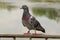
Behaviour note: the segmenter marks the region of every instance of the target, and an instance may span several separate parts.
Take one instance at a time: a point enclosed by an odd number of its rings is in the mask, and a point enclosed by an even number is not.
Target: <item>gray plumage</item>
[[[31,31],[29,30],[35,30],[42,31],[44,34],[45,32],[45,30],[41,25],[35,18],[35,17],[32,16],[29,12],[29,10],[27,6],[25,5],[23,5],[22,8],[24,10],[22,18],[22,24],[29,29],[28,33],[29,32]]]

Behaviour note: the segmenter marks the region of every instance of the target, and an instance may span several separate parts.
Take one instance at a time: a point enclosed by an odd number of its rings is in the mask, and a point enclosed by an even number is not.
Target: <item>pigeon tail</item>
[[[45,30],[42,30],[43,33],[45,33]]]
[[[44,29],[40,30],[42,29],[37,29],[35,30],[42,31],[44,34],[45,32],[45,30]]]
[[[44,33],[45,33],[45,29],[41,26],[39,28],[39,25],[36,29],[36,30],[41,31]]]

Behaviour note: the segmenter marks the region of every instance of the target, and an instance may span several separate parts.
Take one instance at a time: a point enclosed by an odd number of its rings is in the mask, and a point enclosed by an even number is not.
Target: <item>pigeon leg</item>
[[[37,33],[35,28],[33,35],[36,35]]]
[[[32,34],[36,35],[36,33],[37,35],[36,30],[33,31],[36,32]]]
[[[36,31],[35,29],[35,33],[36,35]]]
[[[26,33],[30,33],[30,29],[29,31]]]

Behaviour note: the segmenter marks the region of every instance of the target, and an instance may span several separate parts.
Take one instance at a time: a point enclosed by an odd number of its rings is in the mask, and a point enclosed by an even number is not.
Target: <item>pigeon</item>
[[[41,25],[36,18],[29,13],[29,9],[27,5],[21,5],[23,6],[19,9],[23,9],[23,14],[22,19],[22,23],[24,27],[27,27],[28,31],[27,33],[30,33],[30,30],[34,30],[40,31],[44,33],[45,33],[45,30]],[[36,35],[36,31],[35,32]]]

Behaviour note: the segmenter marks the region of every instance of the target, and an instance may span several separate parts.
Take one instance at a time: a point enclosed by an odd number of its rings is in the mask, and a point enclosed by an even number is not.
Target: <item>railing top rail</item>
[[[25,38],[60,38],[60,35],[51,35],[39,34],[34,35],[36,34],[0,34],[0,37],[14,37]]]

